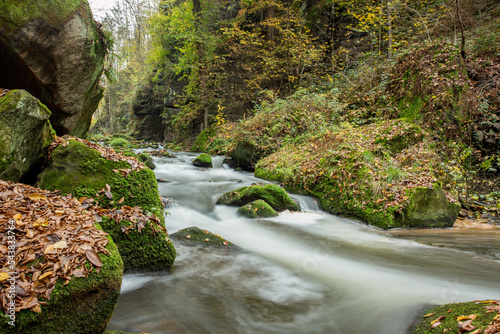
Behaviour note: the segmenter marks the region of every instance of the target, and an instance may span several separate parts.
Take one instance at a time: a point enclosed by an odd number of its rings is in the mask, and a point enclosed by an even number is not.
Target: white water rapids
[[[265,182],[248,173],[237,172],[222,165],[222,157],[214,157],[215,168],[206,170],[191,166],[196,154],[176,152],[177,158],[154,158],[156,177],[170,181],[159,185],[160,196],[172,198],[173,206],[167,209],[166,228],[170,234],[185,227],[196,226],[218,234],[241,247],[243,251],[189,247],[176,244],[177,258],[172,272],[158,275],[124,275],[122,291],[108,329],[151,333],[338,333],[347,334],[376,333],[393,334],[405,333],[413,317],[424,305],[484,299],[500,299],[500,230],[457,233],[441,229],[429,234],[415,235],[410,231],[397,235],[369,227],[361,223],[322,212],[310,197],[291,195],[301,203],[302,212],[283,212],[278,217],[253,220],[235,216],[236,208],[214,204],[222,193],[256,182]]]

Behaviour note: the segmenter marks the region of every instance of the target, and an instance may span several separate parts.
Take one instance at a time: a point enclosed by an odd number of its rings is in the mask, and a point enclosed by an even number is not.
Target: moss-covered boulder
[[[295,203],[285,191],[277,185],[271,184],[265,185],[255,185],[243,187],[233,191],[224,194],[217,199],[217,204],[221,204],[233,206],[242,206],[259,199],[268,203],[274,210],[279,211],[289,210],[298,211],[299,207],[297,203]]]
[[[189,227],[178,231],[170,235],[171,239],[175,241],[180,243],[189,245],[206,247],[225,248],[234,247],[234,244],[223,238],[217,235],[205,230],[203,230],[197,227]]]
[[[144,228],[137,229],[131,221],[123,220],[118,223],[115,220],[108,217],[103,217],[101,225],[104,230],[109,233],[117,245],[124,264],[124,268],[125,272],[153,271],[166,271],[170,270],[174,263],[176,256],[176,251],[169,237],[164,229],[160,229],[151,221],[144,222]]]
[[[24,90],[14,90],[9,92],[4,96],[0,98],[0,178],[5,180],[18,181],[28,181],[35,176],[36,171],[40,166],[49,145],[55,138],[55,134],[49,122],[50,111],[34,97]]]
[[[461,208],[460,203],[450,203],[441,187],[437,183],[432,187],[418,187],[414,188],[407,205],[401,214],[397,214],[397,220],[403,225],[409,227],[452,227],[456,220]]]
[[[500,312],[498,308],[500,305],[500,301],[477,301],[457,303],[429,307],[423,310],[410,331],[413,334],[449,333],[456,334],[465,332],[470,333],[498,333],[500,330]]]
[[[274,217],[279,215],[269,204],[262,200],[257,200],[240,207],[237,211],[237,215],[246,217],[251,218],[261,218]]]
[[[194,144],[192,145],[191,150],[193,152],[204,152],[207,150],[210,138],[214,136],[216,130],[214,128],[210,127],[205,129],[198,135],[198,136]]]
[[[235,149],[231,152],[230,156],[236,161],[238,167],[242,168],[244,170],[253,170],[258,160],[262,157],[262,153],[260,149],[253,143],[249,141],[243,140],[245,141],[239,141],[236,145]]]
[[[104,158],[99,151],[88,147],[83,143],[73,139],[68,139],[65,143],[57,146],[52,152],[46,167],[38,177],[37,186],[42,189],[51,190],[60,190],[62,194],[72,193],[77,198],[84,196],[94,198],[99,201],[100,206],[107,207],[126,205],[133,207],[137,206],[149,211],[161,212],[163,207],[159,194],[155,175],[150,169],[144,168],[132,170],[130,164],[126,161],[115,161]],[[106,195],[107,185],[109,186],[109,193]]]
[[[144,164],[148,167],[153,170],[157,167],[156,166],[154,163],[152,158],[149,154],[145,153],[141,153],[140,155],[139,153],[139,157]]]
[[[212,168],[213,166],[212,159],[210,155],[203,153],[194,159],[193,164],[194,166],[199,167],[208,168]]]
[[[41,314],[28,310],[23,310],[16,314],[15,327],[10,326],[5,320],[0,323],[0,333],[19,333],[42,334],[51,333],[72,334],[76,333],[85,334],[103,333],[111,317],[120,292],[123,270],[123,263],[117,248],[109,236],[109,242],[106,248],[110,253],[109,255],[99,254],[100,259],[103,264],[98,273],[95,268],[87,277],[81,278],[73,277],[66,286],[60,277],[57,282],[48,304],[41,307]]]
[[[87,133],[93,115],[103,94],[103,89],[98,83],[103,72],[105,55],[108,45],[107,39],[94,20],[88,2],[84,0],[51,0],[23,1],[5,0],[0,3],[0,61],[0,87],[12,89],[21,88],[26,90],[36,97],[52,111],[50,121],[58,134],[70,134],[82,137]]]
[[[75,198],[87,197],[96,199],[99,204],[103,208],[139,207],[148,212],[154,213],[159,219],[163,221],[163,205],[159,196],[156,178],[152,170],[144,166],[140,167],[139,161],[132,158],[126,161],[120,160],[109,160],[103,157],[98,150],[90,148],[83,142],[73,139],[68,139],[56,147],[52,152],[46,168],[38,177],[37,186],[43,189],[52,190],[60,190],[62,194],[72,193]],[[117,223],[111,219],[103,218],[102,226],[106,232],[110,233],[117,245],[123,258],[126,271],[141,271],[170,270],[176,255],[174,248],[165,232],[154,227],[148,221],[142,230],[126,228],[132,223],[124,221]],[[133,170],[131,164],[135,165]]]

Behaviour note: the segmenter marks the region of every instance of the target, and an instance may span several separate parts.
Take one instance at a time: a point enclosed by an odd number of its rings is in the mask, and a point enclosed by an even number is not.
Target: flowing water
[[[369,227],[359,222],[321,212],[313,198],[291,195],[301,204],[302,212],[283,212],[278,217],[253,220],[235,216],[236,208],[215,204],[217,197],[225,192],[257,182],[265,182],[248,173],[237,172],[222,164],[222,157],[214,157],[214,169],[204,170],[191,165],[196,154],[176,152],[177,158],[155,158],[157,177],[170,182],[159,184],[160,196],[171,198],[172,206],[167,209],[166,227],[170,234],[185,227],[196,226],[220,235],[238,245],[242,250],[209,249],[176,245],[177,258],[172,272],[158,275],[124,275],[122,291],[108,329],[157,333],[341,333],[349,334],[368,333],[405,333],[411,321],[424,305],[483,299],[500,299],[500,230],[475,231],[434,230],[426,233],[407,231],[388,232]]]

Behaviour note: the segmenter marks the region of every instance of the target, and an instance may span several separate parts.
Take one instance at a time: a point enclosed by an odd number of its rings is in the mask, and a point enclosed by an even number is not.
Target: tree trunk
[[[392,21],[392,2],[391,0],[387,0],[387,12],[388,18],[387,16],[388,32],[388,59],[392,59],[393,55],[393,49],[392,51],[393,41]]]
[[[465,46],[465,39],[463,23],[460,12],[459,4],[459,0],[455,0],[456,7],[456,11],[457,15],[456,15],[460,25],[461,35],[461,57],[463,61],[466,59]]]

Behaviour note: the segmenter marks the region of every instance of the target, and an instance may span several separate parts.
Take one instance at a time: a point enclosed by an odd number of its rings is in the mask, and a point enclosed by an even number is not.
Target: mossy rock
[[[240,207],[237,211],[237,215],[246,217],[251,218],[262,218],[273,217],[278,216],[278,213],[266,202],[262,200],[257,200]]]
[[[219,236],[208,231],[201,229],[197,227],[189,227],[178,231],[170,235],[170,238],[175,241],[184,244],[198,246],[206,247],[225,248],[233,247],[234,244]]]
[[[209,128],[203,130],[198,136],[194,144],[192,145],[191,150],[193,152],[204,152],[207,150],[208,146],[209,139],[214,136],[215,132],[215,129],[209,127]]]
[[[0,61],[3,65],[0,69],[0,86],[8,88],[21,88],[30,92],[51,110],[51,124],[59,135],[70,134],[81,137],[85,137],[90,125],[92,116],[102,98],[104,89],[98,85],[104,68],[104,61],[108,40],[94,20],[88,2],[83,0],[53,0],[23,1],[4,0],[0,2],[0,32]]]
[[[123,271],[123,263],[117,248],[109,236],[110,241],[106,247],[110,255],[98,254],[103,264],[98,274],[94,268],[86,278],[77,278],[73,277],[67,285],[63,285],[64,281],[59,279],[47,305],[41,305],[42,313],[35,313],[29,310],[23,310],[16,314],[15,327],[8,325],[5,315],[0,314],[3,320],[0,325],[0,333],[19,333],[42,334],[52,333],[69,334],[91,334],[104,332],[111,317],[117,300],[119,296]]]
[[[61,145],[54,149],[46,168],[38,177],[37,186],[42,189],[51,190],[60,190],[63,195],[70,193],[77,198],[85,196],[96,199],[101,207],[137,206],[148,212],[152,212],[163,221],[163,205],[159,196],[156,178],[153,172],[149,168],[130,172],[124,177],[119,169],[129,169],[130,165],[123,161],[110,161],[103,158],[100,153],[75,140],[69,140],[67,146]],[[175,249],[164,232],[154,232],[150,226],[142,230],[140,234],[136,231],[129,230],[127,235],[121,232],[121,226],[128,223],[113,224],[103,219],[103,229],[111,235],[118,246],[123,259],[126,271],[133,271],[146,270],[150,271],[170,269],[175,259]],[[112,198],[108,198],[101,190],[106,188],[106,184],[110,185]],[[122,204],[118,202],[123,198]]]
[[[442,188],[437,184],[430,188],[418,187],[414,189],[409,199],[408,206],[404,209],[403,214],[397,214],[396,219],[402,226],[409,227],[452,227],[456,220],[460,211],[461,207],[459,203],[450,203],[447,198]]]
[[[213,165],[211,156],[207,154],[203,153],[202,153],[193,161],[193,165],[197,167],[209,168],[213,168]]]
[[[242,206],[259,199],[268,203],[274,210],[279,211],[289,210],[296,211],[300,210],[298,204],[294,202],[286,192],[277,185],[271,184],[264,185],[253,185],[240,188],[234,191],[228,192],[219,197],[216,204],[221,204],[233,206]]]
[[[4,96],[0,98],[0,178],[6,180],[17,182],[21,181],[28,182],[35,178],[37,171],[40,167],[48,147],[55,138],[55,133],[52,128],[49,121],[51,114],[49,110],[34,97],[24,90],[14,90],[9,92]]]
[[[238,166],[244,170],[253,170],[255,167],[255,165],[262,155],[261,151],[256,145],[249,141],[239,141],[236,145],[235,149],[230,155],[236,162]]]
[[[67,146],[61,145],[54,149],[46,167],[38,177],[37,187],[47,190],[59,190],[64,195],[70,193],[77,198],[85,196],[99,201],[99,205],[105,208],[124,205],[140,207],[145,210],[157,213],[157,217],[163,217],[162,211],[163,207],[159,194],[155,174],[149,169],[143,169],[129,172],[127,176],[122,176],[121,169],[130,169],[130,165],[124,161],[111,161],[103,158],[99,152],[75,140],[70,139]],[[110,187],[113,198],[109,199],[101,190],[106,188],[107,183]],[[118,203],[123,197],[123,203]]]
[[[116,148],[131,148],[132,146],[130,142],[126,139],[124,138],[118,137],[112,139],[109,144],[113,147]]]
[[[471,324],[481,330],[481,334],[491,321],[493,321],[494,317],[499,313],[496,312],[486,313],[487,309],[485,307],[492,304],[487,301],[472,301],[470,302],[454,303],[438,306],[434,306],[424,309],[410,332],[413,334],[426,334],[443,333],[444,330],[447,329],[446,333],[455,334],[462,333],[458,327],[457,317],[463,316],[476,315],[477,317],[473,320]],[[442,316],[446,317],[441,320],[440,319],[441,325],[431,330],[431,322]],[[434,314],[431,316],[425,316],[430,314]]]
[[[140,232],[134,228],[128,229],[124,234],[122,231],[122,226],[128,227],[132,223],[123,219],[120,223],[104,216],[101,225],[104,230],[109,233],[117,245],[124,264],[124,268],[125,272],[153,271],[165,271],[170,270],[174,263],[176,255],[176,251],[167,234],[162,231],[155,231],[150,221]]]
[[[152,158],[149,154],[145,153],[140,153],[139,156],[140,160],[148,167],[153,170],[157,167],[156,166],[154,163]]]

